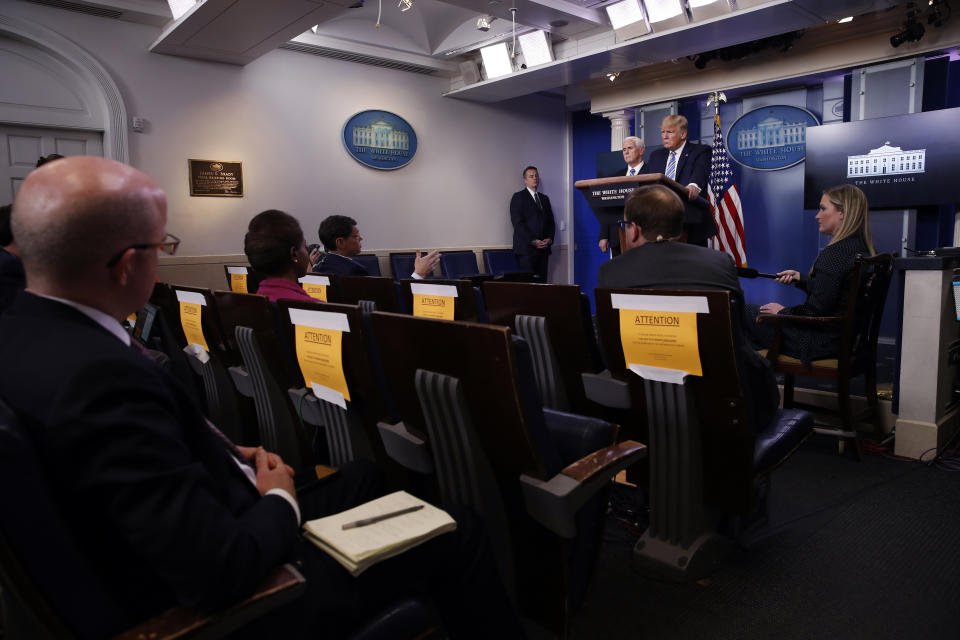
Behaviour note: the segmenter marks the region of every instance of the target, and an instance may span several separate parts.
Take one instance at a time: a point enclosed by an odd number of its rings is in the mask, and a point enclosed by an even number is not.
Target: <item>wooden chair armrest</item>
[[[566,467],[561,473],[581,483],[588,481],[595,475],[604,471],[613,465],[617,465],[623,460],[638,453],[644,454],[647,448],[644,444],[631,440],[627,440],[596,451]]]
[[[846,318],[846,316],[804,316],[785,314],[761,314],[757,316],[757,322],[771,322],[779,325],[785,322],[791,322],[807,324],[831,324],[842,323]]]
[[[537,521],[561,537],[572,538],[576,536],[575,516],[578,510],[599,491],[607,486],[610,480],[620,471],[643,458],[648,451],[645,445],[632,441],[624,441],[589,454],[546,481],[523,474],[520,481],[528,514]]]
[[[252,596],[224,611],[212,614],[203,613],[175,607],[138,625],[115,637],[115,640],[161,640],[170,639],[211,640],[224,637],[241,628],[251,621],[280,606],[289,602],[299,595],[306,587],[304,577],[291,565],[283,565],[270,572]]]

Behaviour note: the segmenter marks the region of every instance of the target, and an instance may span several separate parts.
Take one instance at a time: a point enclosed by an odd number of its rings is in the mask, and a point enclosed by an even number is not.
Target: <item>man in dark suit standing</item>
[[[688,141],[688,123],[686,117],[679,115],[670,115],[663,119],[661,126],[661,137],[664,147],[653,152],[643,169],[643,173],[661,173],[675,180],[687,188],[687,196],[684,202],[683,228],[688,243],[705,246],[708,239],[718,233],[710,211],[709,204],[705,196],[710,173],[712,147]]]
[[[173,254],[180,241],[166,232],[166,196],[154,181],[131,167],[103,158],[73,157],[40,168],[24,180],[13,207],[13,229],[25,267],[28,286],[0,318],[1,398],[16,414],[33,441],[65,524],[92,566],[116,610],[90,610],[86,620],[67,620],[101,638],[110,636],[177,603],[205,610],[226,607],[248,597],[269,571],[285,562],[299,560],[309,586],[303,600],[269,622],[278,638],[309,635],[322,629],[337,637],[401,592],[435,580],[453,596],[429,588],[454,634],[481,638],[516,629],[516,620],[494,574],[466,563],[495,564],[468,519],[452,538],[443,535],[356,578],[299,536],[300,522],[337,511],[375,496],[380,490],[376,477],[361,465],[344,466],[338,479],[297,494],[292,469],[266,450],[233,446],[209,424],[177,379],[135,350],[120,321],[147,303],[157,277],[158,249]],[[458,606],[490,590],[495,594],[491,603]],[[500,622],[485,622],[490,604]],[[471,550],[479,542],[482,551],[475,557]]]
[[[641,186],[628,197],[624,213],[624,251],[622,255],[600,266],[598,277],[598,286],[606,288],[724,289],[739,303],[734,307],[740,310],[737,330],[734,331],[738,365],[741,375],[746,404],[754,431],[767,427],[779,404],[779,393],[774,374],[768,362],[757,354],[747,343],[744,331],[746,319],[743,304],[744,297],[733,261],[727,253],[676,241],[683,229],[684,204],[676,193],[662,185]]]
[[[622,153],[627,168],[613,175],[635,176],[643,173],[645,144],[641,138],[634,136],[629,136],[623,140]],[[598,239],[599,248],[603,252],[611,251],[613,258],[621,253],[619,237],[619,226],[616,222],[611,224],[601,224]]]
[[[539,184],[539,175],[536,166],[527,166],[522,173],[525,188],[513,194],[510,204],[510,215],[514,230],[513,237],[513,250],[521,270],[531,272],[538,276],[540,282],[546,283],[548,278],[548,261],[555,232],[555,222],[549,197],[537,191]]]
[[[350,217],[341,215],[331,215],[324,219],[319,226],[318,233],[325,252],[319,256],[313,267],[313,272],[346,276],[369,276],[370,274],[365,267],[352,259],[362,251],[362,237],[359,233],[356,220]],[[423,279],[432,274],[440,259],[440,253],[434,250],[425,255],[419,249],[415,255],[414,272],[409,276],[415,279]]]

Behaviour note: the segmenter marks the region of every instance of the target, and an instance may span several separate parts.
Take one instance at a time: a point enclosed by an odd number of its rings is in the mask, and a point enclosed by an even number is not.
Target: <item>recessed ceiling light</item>
[[[846,23],[853,21],[853,16],[848,16],[837,20],[837,23],[841,24]]]

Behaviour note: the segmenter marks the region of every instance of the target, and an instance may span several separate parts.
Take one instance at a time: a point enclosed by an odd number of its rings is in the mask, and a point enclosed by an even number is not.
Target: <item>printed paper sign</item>
[[[327,302],[327,288],[330,283],[329,278],[325,276],[308,275],[298,279],[305,292],[312,297],[321,301]]]
[[[249,292],[247,284],[247,271],[245,267],[232,267],[228,266],[227,270],[230,275],[230,284],[232,292],[241,293],[247,293]]]
[[[697,313],[708,313],[707,299],[702,297],[684,297],[613,294],[612,305],[620,311],[620,334],[626,364],[629,368],[643,377],[672,382],[681,382],[684,374],[702,375],[697,329]]]
[[[455,315],[455,301],[457,297],[457,287],[450,285],[435,285],[415,283],[411,283],[411,290],[413,298],[413,316],[449,320],[453,320]]]
[[[342,361],[342,335],[344,331],[349,332],[349,322],[345,314],[313,311],[298,309],[289,309],[291,321],[295,326],[295,337],[297,358],[307,386],[313,389],[315,396],[345,408],[350,396],[345,378]]]
[[[205,351],[209,352],[209,348],[203,334],[201,318],[201,307],[206,305],[204,295],[194,292],[175,290],[179,302],[181,323],[187,343],[200,345]]]

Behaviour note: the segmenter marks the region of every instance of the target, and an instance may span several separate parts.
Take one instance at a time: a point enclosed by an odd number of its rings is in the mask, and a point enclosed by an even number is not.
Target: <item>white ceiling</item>
[[[739,0],[733,11],[713,18],[675,25],[640,37],[618,42],[602,7],[617,0],[414,0],[413,8],[402,13],[393,0],[204,0],[174,22],[165,0],[73,0],[69,3],[121,19],[164,25],[151,51],[243,65],[279,47],[451,78],[451,97],[490,102],[579,83],[607,72],[635,68],[817,25],[848,15],[858,15],[896,6],[895,0]],[[506,77],[466,84],[460,63],[478,64],[478,47],[511,37],[511,7],[516,7],[517,33],[537,28],[550,32],[556,61],[535,68],[520,70]],[[489,32],[477,31],[476,20],[482,15],[496,18]],[[24,0],[59,6],[60,0]]]

